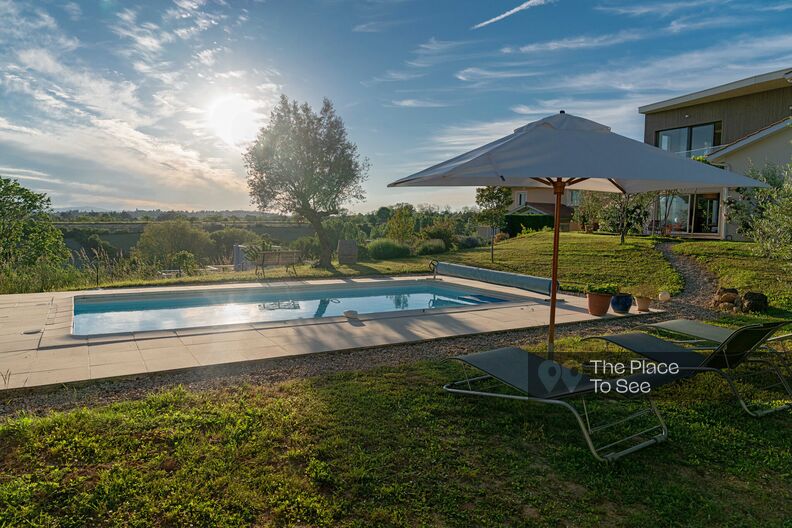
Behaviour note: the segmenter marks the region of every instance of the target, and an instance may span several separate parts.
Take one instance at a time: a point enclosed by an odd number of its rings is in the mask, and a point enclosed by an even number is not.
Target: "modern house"
[[[739,173],[745,173],[752,167],[761,168],[770,163],[780,165],[792,162],[792,68],[786,68],[640,107],[639,112],[645,116],[644,142],[689,158],[703,155],[709,162]],[[661,197],[653,213],[654,227],[675,235],[702,238],[731,239],[738,237],[735,226],[726,223],[726,201],[733,189],[715,187],[697,190],[693,193],[672,195]]]

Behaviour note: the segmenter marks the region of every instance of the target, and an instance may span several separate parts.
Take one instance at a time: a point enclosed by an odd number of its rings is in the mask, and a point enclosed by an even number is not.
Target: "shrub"
[[[62,265],[58,262],[52,262],[44,258],[40,258],[34,264],[27,266],[8,267],[0,270],[0,293],[26,293],[50,291],[71,288],[81,287],[89,283],[87,275],[71,264]]]
[[[194,273],[198,267],[198,263],[196,257],[188,251],[181,251],[169,256],[166,261],[166,264],[169,269],[177,269],[181,272],[187,275],[190,275]]]
[[[450,248],[452,247],[456,232],[454,223],[449,219],[438,219],[431,225],[424,227],[420,232],[420,238],[423,240],[431,240],[438,239],[442,240],[446,248]]]
[[[436,254],[443,253],[447,251],[447,247],[444,241],[440,239],[430,239],[420,242],[416,248],[416,254],[421,255],[431,255]]]
[[[292,248],[299,251],[302,258],[306,260],[319,259],[321,252],[321,248],[318,237],[315,234],[310,236],[304,236],[294,240],[291,244]]]
[[[478,237],[472,236],[462,236],[456,238],[456,244],[459,249],[467,249],[479,247],[482,243]]]
[[[496,234],[494,238],[494,242],[497,243],[504,241],[510,238],[509,234],[505,232],[500,232]]]
[[[608,294],[613,295],[619,293],[620,289],[619,285],[612,283],[603,283],[601,284],[590,284],[586,285],[585,290],[586,293]]]
[[[369,243],[368,248],[368,253],[371,258],[376,259],[391,259],[408,257],[410,254],[410,248],[406,245],[390,239],[378,239]]]

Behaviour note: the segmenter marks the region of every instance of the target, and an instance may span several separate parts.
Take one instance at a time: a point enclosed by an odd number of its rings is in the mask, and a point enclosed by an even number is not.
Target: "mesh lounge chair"
[[[443,387],[447,392],[477,396],[505,398],[554,405],[570,411],[574,416],[590,451],[598,461],[614,461],[626,455],[666,440],[668,435],[667,427],[651,399],[645,398],[647,406],[623,418],[596,426],[592,426],[589,410],[584,397],[594,394],[594,381],[582,374],[578,374],[554,361],[548,360],[516,347],[509,347],[449,358],[483,371],[485,375],[465,379],[447,384]],[[598,447],[592,437],[619,424],[623,425],[642,416],[647,416],[656,425]],[[678,376],[662,375],[636,375],[625,380],[638,382],[649,381],[653,388],[690,375],[681,372]],[[518,394],[495,392],[478,387],[485,381],[494,379],[515,390]],[[582,398],[582,413],[568,400]],[[549,376],[557,382],[546,384]]]
[[[726,341],[736,330],[722,327],[688,319],[675,319],[671,320],[640,325],[636,328],[647,328],[662,333],[685,338],[674,342],[696,345],[705,345],[711,343],[719,345]],[[792,375],[792,357],[787,350],[787,342],[792,343],[792,333],[767,338],[764,345],[780,344],[784,351],[776,350],[768,346],[762,346],[777,356],[784,365],[788,375]],[[792,321],[780,322],[779,329],[792,323]]]
[[[634,333],[589,337],[584,339],[600,339],[615,344],[658,363],[677,363],[681,371],[696,374],[704,372],[713,372],[723,377],[742,407],[749,415],[757,417],[787,409],[792,408],[792,402],[768,409],[751,409],[739,392],[735,382],[738,377],[743,379],[769,373],[778,381],[762,388],[766,389],[780,387],[792,398],[792,389],[776,366],[768,361],[750,356],[765,344],[768,338],[788,322],[772,322],[745,326],[734,331],[715,347],[699,347],[698,350],[710,351],[708,355],[699,354],[695,349],[683,347],[675,343],[645,333]],[[729,372],[746,363],[762,364],[765,368],[763,370],[751,371],[741,376],[734,376]]]

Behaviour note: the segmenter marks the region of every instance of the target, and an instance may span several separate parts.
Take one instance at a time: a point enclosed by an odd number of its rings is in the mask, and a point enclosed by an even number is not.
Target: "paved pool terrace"
[[[453,277],[408,276],[404,277],[351,278],[263,283],[247,283],[180,287],[140,288],[28,294],[0,295],[0,390],[40,387],[108,378],[136,376],[159,372],[242,362],[264,361],[275,358],[424,341],[448,337],[547,326],[549,318],[549,304],[546,297],[519,289]],[[112,293],[180,292],[198,290],[344,285],[354,287],[403,281],[434,280],[487,291],[504,298],[507,302],[435,310],[362,314],[357,320],[338,317],[244,324],[80,337],[71,335],[75,296],[101,295]],[[556,317],[558,325],[621,316],[610,313],[602,318],[587,314],[586,298],[560,294]]]

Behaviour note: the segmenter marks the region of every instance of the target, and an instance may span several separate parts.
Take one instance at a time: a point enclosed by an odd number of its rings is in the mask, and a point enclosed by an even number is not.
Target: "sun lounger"
[[[588,447],[595,458],[601,461],[614,461],[628,454],[666,440],[668,435],[667,428],[652,400],[644,396],[646,404],[642,409],[623,418],[596,426],[592,426],[590,413],[585,398],[595,396],[595,383],[591,378],[517,347],[509,347],[450,358],[485,372],[483,376],[468,378],[444,385],[444,389],[449,392],[468,395],[513,399],[552,405],[566,409],[574,415]],[[624,424],[643,416],[648,417],[655,424],[650,427],[603,445],[596,446],[592,437],[615,426]],[[653,388],[690,375],[681,372],[678,376],[666,375],[637,375],[624,379],[631,382],[649,382]],[[497,380],[517,393],[494,392],[478,387],[488,380]],[[576,398],[582,399],[582,413],[569,401]]]
[[[700,341],[709,342],[720,344],[727,340],[735,331],[734,329],[726,328],[689,319],[677,319],[655,323],[650,323],[641,325],[637,328],[643,327],[691,338],[694,340],[686,342],[694,343]],[[770,337],[766,341],[767,344],[780,343],[787,341],[792,341],[792,333]],[[779,322],[779,329],[787,325],[792,324],[792,321]]]
[[[590,337],[584,339],[600,339],[617,345],[657,363],[671,364],[676,363],[682,371],[696,374],[704,372],[716,373],[725,379],[730,389],[744,410],[750,415],[756,417],[786,409],[792,408],[792,402],[769,409],[751,409],[738,390],[735,381],[764,374],[772,374],[774,383],[761,388],[766,389],[780,387],[792,399],[792,389],[776,366],[769,361],[752,356],[773,334],[788,322],[772,322],[745,326],[734,331],[715,347],[686,348],[676,343],[643,333],[631,333]],[[764,370],[750,371],[742,375],[733,375],[734,369],[747,363],[760,364],[764,366]],[[709,352],[708,354],[700,354],[697,350]],[[717,337],[713,331],[710,337]]]
[[[662,322],[639,325],[635,328],[647,328],[665,334],[682,337],[673,341],[675,342],[695,345],[711,343],[718,345],[726,341],[736,330],[688,319],[676,319]],[[781,363],[787,372],[788,376],[792,377],[792,352],[788,348],[788,344],[792,344],[792,332],[781,335],[775,335],[768,338],[762,348],[773,354],[773,358]],[[792,321],[781,322],[781,327],[792,324]],[[770,345],[780,345],[781,349],[775,348]]]

